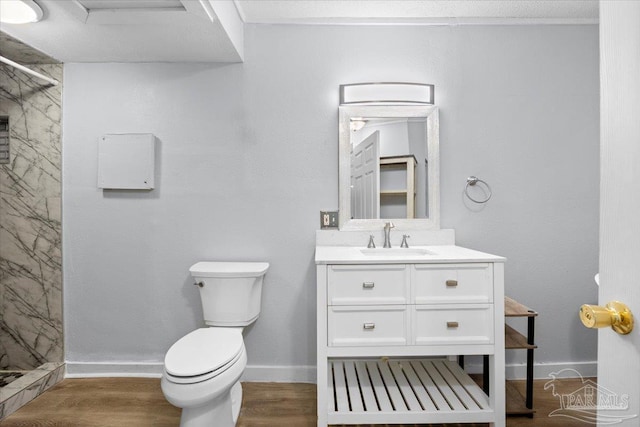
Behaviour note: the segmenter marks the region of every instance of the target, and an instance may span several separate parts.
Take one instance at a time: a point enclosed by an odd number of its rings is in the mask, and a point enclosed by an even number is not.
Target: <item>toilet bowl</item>
[[[235,426],[241,405],[241,388],[239,380],[246,366],[247,357],[240,329],[212,327],[197,329],[179,340],[167,352],[161,386],[166,399],[175,406],[182,408],[181,427],[228,427]],[[234,386],[236,393],[231,393]]]
[[[263,277],[269,267],[268,263],[199,262],[189,269],[200,291],[206,327],[197,329],[187,334],[170,347],[165,356],[161,388],[167,400],[175,406],[182,408],[180,427],[235,427],[243,400],[240,378],[246,366],[247,356],[242,335],[243,327],[255,321],[259,315]]]

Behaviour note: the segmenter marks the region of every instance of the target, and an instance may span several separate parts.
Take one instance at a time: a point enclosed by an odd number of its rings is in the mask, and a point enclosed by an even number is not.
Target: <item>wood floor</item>
[[[180,410],[167,403],[161,391],[159,379],[124,378],[96,378],[92,379],[67,379],[8,417],[0,423],[2,427],[144,427],[175,427],[179,425]],[[243,404],[237,427],[316,427],[315,384],[264,383],[243,383]],[[572,427],[593,425],[562,417],[549,417],[549,413],[559,408],[559,403],[550,391],[543,390],[546,380],[536,380],[534,393],[536,414],[534,418],[518,417],[507,417],[507,427]],[[570,390],[581,388],[580,379],[561,380],[563,386]],[[524,383],[519,381],[515,385],[523,391]],[[481,426],[485,424],[471,425],[464,423],[464,427]]]

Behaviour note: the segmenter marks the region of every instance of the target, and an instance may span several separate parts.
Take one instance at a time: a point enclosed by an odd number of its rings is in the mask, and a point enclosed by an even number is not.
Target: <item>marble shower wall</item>
[[[10,164],[0,164],[0,369],[33,369],[47,362],[63,362],[61,242],[61,85],[53,86],[8,66],[0,65],[0,116],[9,116]],[[44,64],[29,64],[32,69],[62,81],[63,65],[58,63]]]

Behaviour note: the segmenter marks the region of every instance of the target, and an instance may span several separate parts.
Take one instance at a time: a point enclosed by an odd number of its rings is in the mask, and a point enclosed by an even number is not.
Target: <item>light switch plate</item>
[[[338,228],[338,211],[320,211],[320,223],[322,229],[333,228]]]

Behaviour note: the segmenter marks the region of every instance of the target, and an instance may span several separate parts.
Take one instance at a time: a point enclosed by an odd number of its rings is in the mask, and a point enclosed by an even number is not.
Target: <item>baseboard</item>
[[[316,383],[316,366],[296,366],[248,365],[243,374],[241,381],[254,382],[280,382],[303,383]]]
[[[79,362],[67,361],[66,378],[122,377],[139,377],[158,378],[162,377],[163,364],[158,362],[139,363],[133,362]],[[247,365],[240,381],[255,382],[300,382],[315,383],[316,377],[316,366],[282,366],[260,365]]]
[[[82,362],[66,361],[67,368],[65,378],[82,378],[105,377],[138,377],[159,378],[162,376],[163,364],[159,362],[138,363],[136,362]]]
[[[160,378],[162,374],[163,363],[155,362],[146,363],[124,362],[80,362],[66,361],[66,378],[113,377],[139,377]],[[316,383],[316,366],[283,366],[261,365],[247,365],[241,380],[248,382],[294,382]],[[534,365],[534,378],[539,379],[551,378],[550,374],[569,369],[576,372],[565,371],[562,377],[595,377],[597,373],[597,361],[583,362],[538,363]],[[526,379],[526,364],[511,364],[506,366],[506,379]],[[465,367],[469,373],[482,373],[482,363],[467,363]]]

